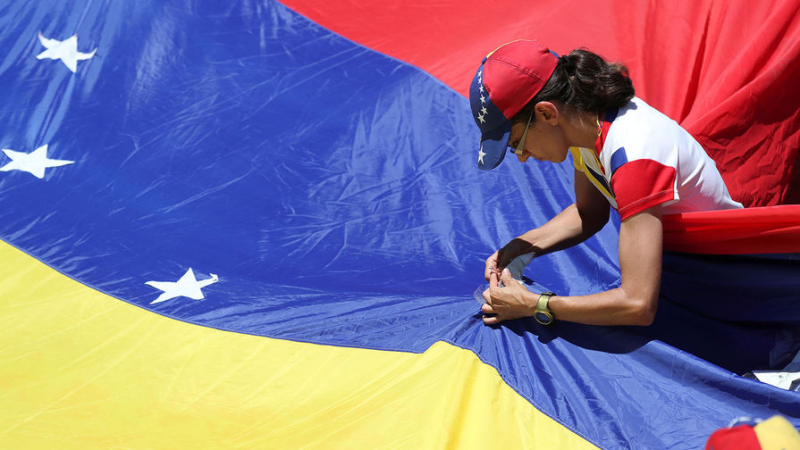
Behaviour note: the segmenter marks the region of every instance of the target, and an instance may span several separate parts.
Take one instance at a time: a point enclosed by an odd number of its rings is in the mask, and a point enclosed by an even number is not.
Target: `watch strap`
[[[551,297],[557,295],[552,292],[542,292],[539,296],[536,307],[534,313],[534,317],[538,322],[543,324],[548,325],[553,322],[554,318],[552,313],[549,308],[549,301]],[[547,320],[542,320],[541,315],[546,316]]]

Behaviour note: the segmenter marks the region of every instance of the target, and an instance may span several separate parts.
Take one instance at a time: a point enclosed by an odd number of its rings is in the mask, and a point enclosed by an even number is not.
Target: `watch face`
[[[550,323],[551,323],[552,319],[550,316],[543,312],[537,312],[535,315],[535,319],[539,322],[546,325]]]

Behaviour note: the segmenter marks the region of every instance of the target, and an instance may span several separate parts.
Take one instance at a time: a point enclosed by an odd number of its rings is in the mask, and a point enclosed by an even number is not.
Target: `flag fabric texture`
[[[0,448],[605,448],[702,448],[712,433],[739,417],[782,417],[800,427],[800,395],[739,376],[748,370],[781,367],[800,349],[800,252],[792,197],[798,146],[800,37],[797,0],[759,4],[713,1],[666,5],[573,1],[547,5],[520,3],[276,2],[49,0],[8,4],[2,15],[0,174],[0,309],[4,331],[0,346]],[[637,94],[691,131],[716,160],[735,198],[755,208],[726,228],[714,215],[665,219],[667,249],[658,315],[652,327],[596,327],[558,322],[547,328],[525,319],[494,327],[484,326],[472,293],[482,281],[484,259],[511,238],[544,222],[572,202],[572,165],[506,163],[489,173],[476,170],[479,135],[465,93],[482,57],[514,38],[537,38],[560,54],[582,45],[630,66]],[[559,294],[586,294],[618,286],[618,215],[599,234],[577,248],[533,260],[525,274]]]

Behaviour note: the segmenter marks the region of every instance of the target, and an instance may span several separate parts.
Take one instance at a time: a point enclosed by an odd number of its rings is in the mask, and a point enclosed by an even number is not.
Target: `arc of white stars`
[[[77,46],[77,33],[64,41],[45,38],[40,32],[38,36],[41,44],[47,49],[35,57],[40,60],[47,58],[56,60],[60,59],[74,74],[77,70],[77,61],[82,60],[87,60],[93,57],[98,49],[93,50],[91,53],[83,53],[78,51]]]
[[[192,269],[190,267],[185,274],[176,282],[158,281],[147,281],[146,284],[164,292],[155,300],[151,304],[159,303],[177,297],[187,297],[196,300],[200,300],[205,299],[201,289],[211,284],[218,282],[220,278],[215,274],[210,274],[212,278],[201,280],[197,280]]]
[[[478,162],[481,164],[485,164],[483,159],[486,154],[487,153],[483,152],[483,146],[481,146],[479,150],[478,157]]]
[[[486,122],[485,119],[486,115],[488,115],[488,111],[485,106],[481,108],[481,112],[477,117],[477,118],[482,124]],[[483,94],[481,97],[482,102],[483,104]]]
[[[58,167],[74,163],[75,161],[51,159],[47,157],[47,153],[48,145],[46,144],[29,153],[25,153],[3,148],[2,151],[12,161],[0,168],[0,171],[6,172],[16,170],[27,172],[40,179],[44,177],[46,168]]]

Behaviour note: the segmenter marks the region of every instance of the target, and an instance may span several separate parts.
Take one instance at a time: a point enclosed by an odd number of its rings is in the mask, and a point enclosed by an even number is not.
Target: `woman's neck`
[[[595,150],[596,142],[600,128],[597,113],[580,112],[564,116],[566,120],[562,123],[566,133],[566,137],[570,147],[580,147],[589,148]]]
[[[591,149],[596,151],[596,141],[601,129],[598,115],[594,113],[580,113],[576,119],[576,138],[578,146]]]

